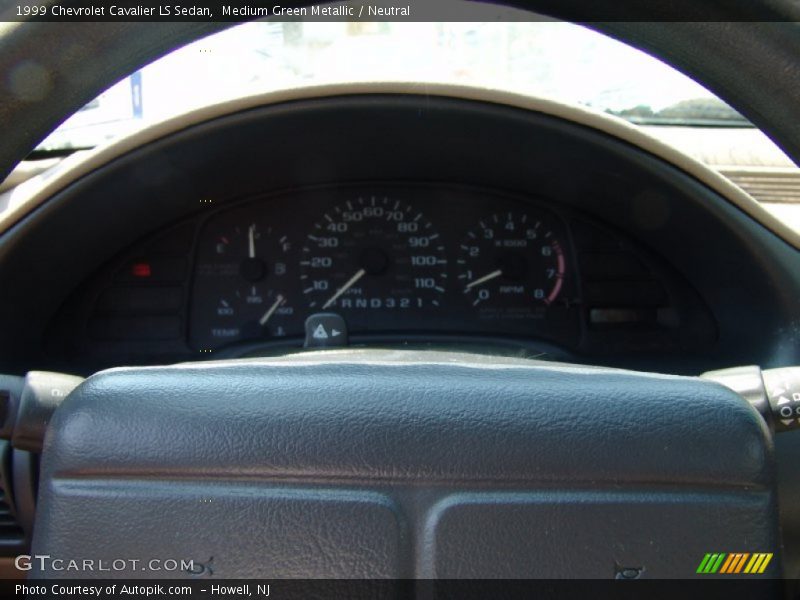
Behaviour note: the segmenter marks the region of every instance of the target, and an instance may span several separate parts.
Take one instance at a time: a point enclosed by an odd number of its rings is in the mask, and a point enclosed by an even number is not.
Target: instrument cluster
[[[529,200],[467,188],[423,186],[368,185],[351,187],[323,188],[250,200],[210,215],[201,228],[196,245],[189,322],[189,344],[196,350],[215,350],[235,343],[269,341],[303,335],[305,319],[318,312],[340,315],[352,335],[375,333],[401,338],[415,332],[470,333],[535,337],[575,344],[580,331],[578,283],[571,240],[566,224],[556,213]]]

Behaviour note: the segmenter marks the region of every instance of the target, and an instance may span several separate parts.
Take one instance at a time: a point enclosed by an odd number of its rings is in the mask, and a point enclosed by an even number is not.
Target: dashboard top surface
[[[349,96],[418,96],[421,92],[418,83],[388,82],[359,82],[340,84],[312,85],[242,97],[220,103],[207,105],[123,136],[111,143],[73,156],[42,176],[35,177],[12,192],[0,193],[0,231],[6,230],[32,210],[75,181],[132,151],[193,126],[248,110],[307,100],[345,98]],[[425,83],[423,96],[427,98],[450,98],[482,102],[532,111],[595,129],[631,144],[680,168],[723,196],[746,213],[795,246],[800,248],[800,234],[777,219],[740,188],[701,162],[663,142],[642,128],[622,119],[578,105],[571,105],[543,98],[471,86]]]

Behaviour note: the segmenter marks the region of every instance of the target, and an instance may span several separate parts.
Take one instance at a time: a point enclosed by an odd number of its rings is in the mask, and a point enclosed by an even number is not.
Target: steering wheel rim
[[[645,4],[630,0],[597,4],[588,17],[633,15],[642,22],[591,22],[589,26],[650,53],[706,85],[774,139],[795,162],[800,162],[800,120],[796,118],[795,90],[800,89],[800,32],[792,21],[799,19],[800,8],[790,0],[762,0],[756,4],[741,0],[698,4],[689,0]],[[108,86],[174,48],[224,28],[233,23],[53,23],[38,22],[32,23],[6,23],[0,42],[0,72],[7,74],[3,81],[4,101],[0,106],[5,142],[0,148],[0,178],[4,178],[51,130]],[[506,5],[567,20],[587,20],[581,0],[552,1],[507,0]],[[0,4],[0,21],[12,21],[15,7],[10,1]],[[37,74],[38,85],[18,87],[20,75]]]

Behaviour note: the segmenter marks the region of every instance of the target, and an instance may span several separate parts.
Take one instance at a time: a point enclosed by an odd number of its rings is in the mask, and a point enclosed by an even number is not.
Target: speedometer
[[[546,306],[551,304],[560,296],[566,268],[563,246],[553,229],[548,226],[544,219],[525,213],[508,212],[492,215],[480,221],[477,227],[469,231],[460,246],[461,254],[458,260],[459,273],[458,277],[464,293],[469,298],[472,305],[488,310],[503,311],[506,316],[515,311],[522,314],[537,306]]]
[[[359,196],[334,207],[313,225],[313,231],[307,235],[301,254],[300,275],[302,290],[309,308],[320,310],[367,310],[382,309],[399,310],[440,305],[447,277],[445,247],[431,223],[419,212],[403,201],[385,196]]]

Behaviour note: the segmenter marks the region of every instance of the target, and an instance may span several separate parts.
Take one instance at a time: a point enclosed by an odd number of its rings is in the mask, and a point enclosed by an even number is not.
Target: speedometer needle
[[[259,325],[263,326],[267,323],[270,318],[285,300],[283,296],[279,294],[273,304],[265,313],[259,320]]]
[[[476,286],[480,285],[498,277],[502,275],[502,270],[498,269],[484,276],[474,280],[466,285],[465,290],[468,290]]]
[[[322,308],[323,310],[328,308],[343,294],[349,289],[362,277],[366,274],[366,270],[362,268],[357,271],[342,287],[338,289],[336,293],[324,304]]]

